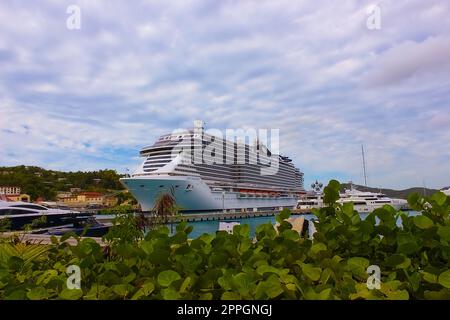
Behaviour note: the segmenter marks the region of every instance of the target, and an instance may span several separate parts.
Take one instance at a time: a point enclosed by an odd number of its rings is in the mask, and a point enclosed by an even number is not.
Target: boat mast
[[[362,144],[361,146],[362,154],[363,165],[364,179],[365,185],[367,188],[367,181],[366,168],[365,159],[364,148]]]

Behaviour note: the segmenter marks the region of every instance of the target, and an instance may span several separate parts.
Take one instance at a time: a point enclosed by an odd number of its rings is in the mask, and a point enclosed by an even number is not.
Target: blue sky
[[[307,186],[316,179],[325,182],[331,178],[362,183],[361,144],[365,145],[369,185],[396,188],[425,185],[438,188],[450,185],[450,14],[450,1],[302,1],[292,0],[262,1],[132,1],[63,1],[1,1],[0,6],[0,165],[25,164],[60,170],[85,170],[112,168],[122,172],[137,165],[139,148],[152,142],[161,134],[180,128],[190,127],[194,119],[203,119],[209,128],[280,128],[280,148],[282,153],[290,156],[304,173]],[[366,25],[367,7],[376,3],[381,9],[381,30],[369,30]],[[67,6],[77,4],[81,11],[81,30],[69,30],[66,26]]]

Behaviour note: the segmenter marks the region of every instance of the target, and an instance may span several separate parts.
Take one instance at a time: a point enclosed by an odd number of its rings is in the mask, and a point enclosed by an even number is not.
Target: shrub
[[[317,217],[316,232],[312,240],[300,236],[286,220],[290,211],[283,211],[277,217],[278,231],[270,223],[258,226],[255,239],[251,238],[248,224],[235,226],[231,235],[222,230],[212,234],[204,234],[193,240],[188,237],[193,228],[182,222],[172,236],[166,226],[149,231],[145,236],[132,233],[130,237],[118,233],[122,241],[113,241],[103,248],[93,240],[76,237],[77,245],[71,246],[63,242],[68,235],[57,241],[40,255],[26,261],[18,255],[0,254],[0,298],[5,299],[450,299],[450,276],[449,265],[450,243],[450,199],[440,192],[426,199],[416,194],[409,197],[409,204],[415,211],[421,211],[422,215],[412,216],[387,206],[376,210],[363,220],[350,204],[340,205],[335,203],[340,184],[333,180],[325,189],[327,207],[313,211]],[[81,290],[67,290],[65,267],[74,264],[81,268]],[[366,284],[369,275],[366,271],[370,265],[378,265],[381,271],[381,288],[369,290]],[[136,227],[127,219],[130,230]]]

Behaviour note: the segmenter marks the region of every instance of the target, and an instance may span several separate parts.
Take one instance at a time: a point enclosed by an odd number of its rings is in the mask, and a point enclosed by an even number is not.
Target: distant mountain
[[[412,193],[420,193],[418,194],[429,196],[439,191],[439,190],[435,189],[431,189],[420,187],[415,187],[402,190],[399,190],[380,188],[367,187],[359,185],[353,184],[353,187],[360,191],[379,192],[387,195],[388,197],[395,198],[407,199],[408,195]],[[342,191],[351,187],[349,183],[341,184]]]

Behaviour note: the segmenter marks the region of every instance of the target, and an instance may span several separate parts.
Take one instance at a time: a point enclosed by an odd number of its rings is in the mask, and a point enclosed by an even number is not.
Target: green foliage
[[[88,172],[65,172],[46,170],[38,167],[30,166],[18,166],[16,167],[0,167],[0,185],[8,185],[21,187],[22,193],[29,194],[33,201],[40,197],[49,200],[56,200],[56,191],[67,191],[71,188],[79,188],[83,190],[103,192],[109,190],[122,190],[124,188],[119,181],[120,176],[113,170],[104,170]]]
[[[47,217],[44,215],[42,215],[42,216],[36,219],[32,220],[33,221],[29,224],[24,225],[23,229],[28,231],[39,228],[44,227],[47,223]]]
[[[117,214],[113,221],[113,227],[110,228],[108,232],[102,239],[106,241],[114,244],[135,243],[143,238],[144,234],[142,229],[138,226],[138,221],[132,212],[125,212]]]
[[[118,206],[111,208],[109,208],[101,209],[98,214],[109,215],[121,215],[131,213],[132,213],[136,210],[130,205],[118,205]]]
[[[9,231],[11,230],[11,226],[12,224],[11,220],[6,218],[2,218],[1,220],[0,218],[0,232],[4,232]]]
[[[341,205],[334,203],[335,192],[341,186],[333,181],[325,189],[328,206],[314,212],[317,217],[314,239],[302,238],[288,222],[289,211],[283,211],[277,218],[277,231],[272,224],[264,224],[257,227],[255,239],[250,238],[248,225],[235,226],[232,234],[222,231],[189,239],[192,228],[185,223],[179,223],[175,234],[171,235],[167,227],[163,226],[151,230],[144,236],[135,218],[128,214],[118,216],[116,225],[107,238],[109,245],[103,248],[93,240],[75,237],[77,244],[71,246],[62,242],[68,235],[39,253],[33,251],[26,256],[12,244],[0,247],[0,299],[391,299],[450,299],[450,199],[441,195],[424,198],[418,195],[409,196],[409,204],[421,212],[421,216],[411,216],[387,206],[376,210],[363,220],[351,204]],[[75,264],[81,268],[81,290],[68,290],[65,284],[67,279],[66,267]],[[381,271],[381,288],[370,290],[366,284],[369,275],[366,268],[371,265],[378,265]]]

